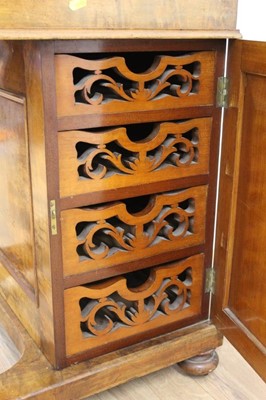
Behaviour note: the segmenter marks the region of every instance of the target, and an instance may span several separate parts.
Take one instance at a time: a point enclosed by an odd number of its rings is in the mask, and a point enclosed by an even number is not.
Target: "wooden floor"
[[[206,377],[191,378],[183,374],[177,366],[170,367],[142,378],[139,378],[115,388],[90,397],[89,400],[213,400],[266,400],[266,385],[262,380],[245,361],[229,342],[225,338],[224,345],[217,350],[220,359],[220,363],[215,371]],[[0,373],[9,367],[19,359],[19,353],[14,347],[0,325]]]

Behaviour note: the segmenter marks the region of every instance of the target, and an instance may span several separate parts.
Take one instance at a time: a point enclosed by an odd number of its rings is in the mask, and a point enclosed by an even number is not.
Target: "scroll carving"
[[[163,123],[156,124],[151,134],[143,140],[134,142],[129,139],[126,133],[126,129],[122,128],[95,135],[97,139],[97,145],[92,145],[78,142],[77,147],[83,147],[83,153],[79,158],[81,163],[86,156],[86,162],[79,165],[79,175],[91,179],[101,179],[114,174],[138,174],[149,173],[158,169],[168,168],[169,166],[176,167],[185,167],[198,162],[198,129],[194,128],[180,132],[180,126],[176,123]],[[135,137],[139,137],[137,131]]]
[[[86,257],[97,260],[109,257],[118,252],[125,251],[134,251],[134,249],[144,249],[150,246],[159,245],[161,241],[173,241],[194,233],[193,222],[195,210],[195,200],[192,198],[188,198],[181,202],[178,196],[159,196],[151,200],[153,204],[152,209],[140,218],[131,216],[127,211],[124,203],[114,206],[113,211],[108,219],[110,211],[107,207],[106,212],[101,211],[101,219],[95,221],[82,221],[82,230],[79,234],[78,237],[82,244],[78,246],[77,250],[81,258]]]
[[[70,195],[114,188],[125,187],[133,185],[139,185],[141,181],[146,182],[155,182],[208,173],[209,165],[209,147],[212,118],[200,118],[181,122],[168,122],[127,125],[106,130],[100,129],[81,131],[71,131],[59,132],[60,176],[60,188],[62,195]]]
[[[125,58],[121,57],[114,57],[102,60],[86,60],[86,72],[84,77],[79,80],[77,70],[73,69],[73,80],[78,81],[75,86],[75,101],[90,105],[99,105],[115,99],[122,101],[137,102],[150,101],[164,95],[180,97],[188,96],[193,93],[197,93],[199,89],[200,62],[196,61],[192,61],[190,56],[177,57],[169,56],[157,56],[149,69],[145,73],[135,74],[127,67]]]
[[[154,329],[159,328],[161,332],[166,332],[178,323],[185,323],[186,319],[201,314],[204,254],[198,254],[177,262],[173,262],[149,269],[136,271],[101,281],[97,283],[70,288],[65,290],[66,337],[67,353],[71,354],[91,349],[116,343],[117,348],[123,346],[123,339],[129,340],[136,342],[143,338],[142,334],[146,332],[152,337]]]
[[[125,277],[114,279],[110,286],[103,289],[88,290],[88,297],[84,297],[79,301],[81,316],[81,329],[85,337],[105,335],[124,326],[135,326],[144,324],[160,315],[169,316],[177,313],[190,305],[192,279],[192,268],[186,268],[179,273],[175,267],[171,270],[162,267],[152,269],[146,283],[140,285],[133,290],[128,287],[128,283]],[[137,272],[136,275],[141,273]]]
[[[213,81],[215,54],[211,52],[201,52],[183,55],[172,52],[164,54],[152,53],[146,53],[136,54],[131,66],[130,53],[117,54],[111,54],[102,59],[96,55],[82,54],[78,56],[70,55],[56,55],[57,104],[59,116],[67,115],[90,114],[100,112],[111,112],[140,111],[196,105],[213,104]],[[147,56],[150,63],[145,63]]]
[[[82,272],[123,263],[167,251],[198,244],[204,241],[207,186],[200,186],[185,190],[131,199],[108,204],[101,206],[94,206],[86,208],[73,210],[65,210],[61,214],[64,249],[64,267],[67,274]]]

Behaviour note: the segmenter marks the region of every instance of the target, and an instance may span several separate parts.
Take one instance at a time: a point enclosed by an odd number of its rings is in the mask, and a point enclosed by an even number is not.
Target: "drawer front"
[[[129,343],[135,343],[143,339],[143,335],[148,333],[149,337],[155,336],[156,329],[166,332],[173,329],[174,324],[192,317],[199,316],[201,312],[203,279],[204,255],[200,254],[178,262],[166,264],[149,270],[139,271],[98,283],[76,287],[65,290],[66,351],[68,356],[87,351],[91,351],[91,357],[114,349],[120,348]]]
[[[177,53],[162,54],[145,52],[135,54],[109,55],[104,58],[94,54],[82,54],[77,56],[65,54],[59,54],[55,56],[57,103],[57,117],[99,114],[125,113],[135,111],[147,111],[189,107],[201,105],[213,105],[215,66],[215,52],[207,51],[181,55]]]
[[[204,243],[205,237],[205,226],[207,186],[199,186],[184,190],[149,196],[144,196],[93,207],[65,210],[61,212],[63,258],[64,276],[75,275],[89,271],[98,271],[102,268],[111,268],[122,263],[130,262],[158,255],[162,253]]]
[[[212,118],[201,118],[182,122],[166,122],[147,124],[137,124],[118,127],[106,130],[102,129],[83,131],[69,131],[59,132],[60,195],[63,197],[122,188],[155,182],[193,176],[208,173],[209,169],[209,146],[212,122]]]

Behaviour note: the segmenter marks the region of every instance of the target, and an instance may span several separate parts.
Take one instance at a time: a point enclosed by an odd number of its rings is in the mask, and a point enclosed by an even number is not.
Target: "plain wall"
[[[266,0],[238,0],[238,6],[237,27],[240,31],[244,39],[262,41],[266,41]]]

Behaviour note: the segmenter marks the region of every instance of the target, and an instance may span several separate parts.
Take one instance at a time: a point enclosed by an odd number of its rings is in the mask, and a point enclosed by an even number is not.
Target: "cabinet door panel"
[[[235,243],[233,252],[231,281],[228,305],[230,309],[235,315],[255,337],[266,347],[266,299],[264,294],[266,290],[266,262],[266,249],[265,245],[266,227],[266,221],[264,211],[266,203],[266,155],[264,149],[266,145],[266,77],[246,74],[246,80],[241,147],[238,189],[236,203],[236,221],[234,239]]]
[[[19,283],[30,295],[34,295],[36,288],[36,276],[33,245],[34,241],[33,234],[32,202],[31,193],[31,180],[29,166],[28,141],[27,123],[25,111],[25,99],[2,90],[0,92],[0,163],[1,167],[0,178],[1,197],[0,216],[0,261],[9,271],[12,275]]]
[[[236,347],[264,379],[266,379],[266,251],[265,243],[266,231],[266,219],[264,210],[266,205],[266,157],[265,153],[266,135],[266,43],[244,42],[239,45],[233,44],[231,49],[235,51],[230,62],[229,71],[234,77],[237,72],[240,78],[232,79],[231,105],[226,113],[224,150],[221,174],[220,203],[216,252],[216,265],[218,272],[217,292],[214,303],[214,316],[219,324]],[[232,126],[237,125],[237,133],[233,136]],[[225,285],[220,284],[225,281]]]

